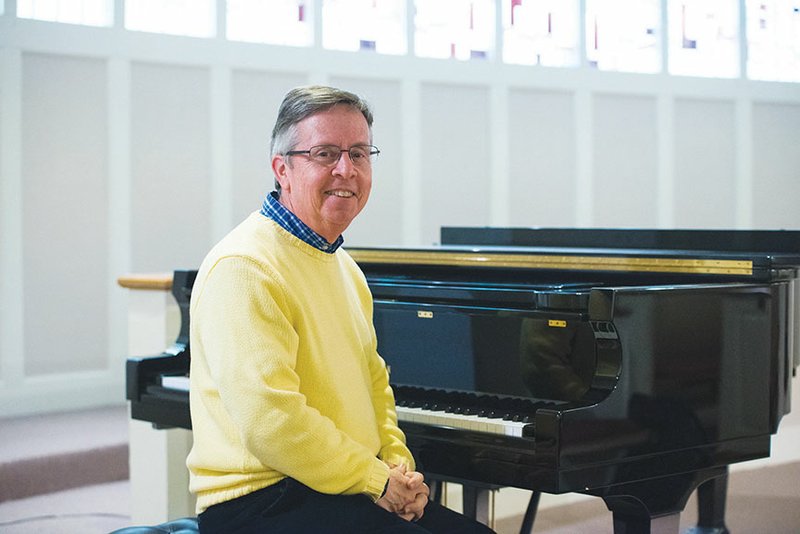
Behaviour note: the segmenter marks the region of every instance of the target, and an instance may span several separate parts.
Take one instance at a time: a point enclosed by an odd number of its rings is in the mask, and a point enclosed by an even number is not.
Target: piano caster
[[[697,526],[687,529],[683,534],[730,534],[730,531],[725,527],[706,527]]]

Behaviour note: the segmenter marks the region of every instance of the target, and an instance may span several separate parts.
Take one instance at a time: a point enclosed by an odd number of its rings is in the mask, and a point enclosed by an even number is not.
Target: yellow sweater
[[[190,471],[190,489],[197,494],[197,512],[273,484],[288,476],[318,491],[331,494],[366,494],[377,500],[388,478],[388,464],[404,464],[413,470],[414,462],[397,423],[394,401],[384,361],[378,356],[372,318],[372,298],[362,272],[342,248],[330,255],[313,248],[256,211],[211,250],[199,269],[191,300],[191,388],[190,401],[194,442],[186,463]]]

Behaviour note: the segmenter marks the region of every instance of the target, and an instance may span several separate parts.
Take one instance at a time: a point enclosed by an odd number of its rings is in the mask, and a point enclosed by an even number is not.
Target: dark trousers
[[[317,492],[287,477],[279,483],[236,499],[212,506],[198,516],[201,534],[300,534],[309,533],[318,534],[392,533],[423,534],[427,533],[444,534],[488,534],[494,532],[486,526],[433,502],[429,503],[422,518],[417,522],[409,522],[377,506],[369,497],[362,495],[328,495]]]

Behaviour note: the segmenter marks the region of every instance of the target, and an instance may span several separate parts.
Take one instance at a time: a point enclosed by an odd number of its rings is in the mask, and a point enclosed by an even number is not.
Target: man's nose
[[[355,174],[355,166],[351,159],[348,151],[342,151],[340,156],[333,169],[335,173],[347,176]]]

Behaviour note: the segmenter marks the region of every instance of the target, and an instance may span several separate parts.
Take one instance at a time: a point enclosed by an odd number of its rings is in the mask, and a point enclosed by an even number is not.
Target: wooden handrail
[[[173,273],[150,273],[148,274],[128,274],[118,277],[117,282],[123,288],[139,290],[171,290],[173,281]]]

